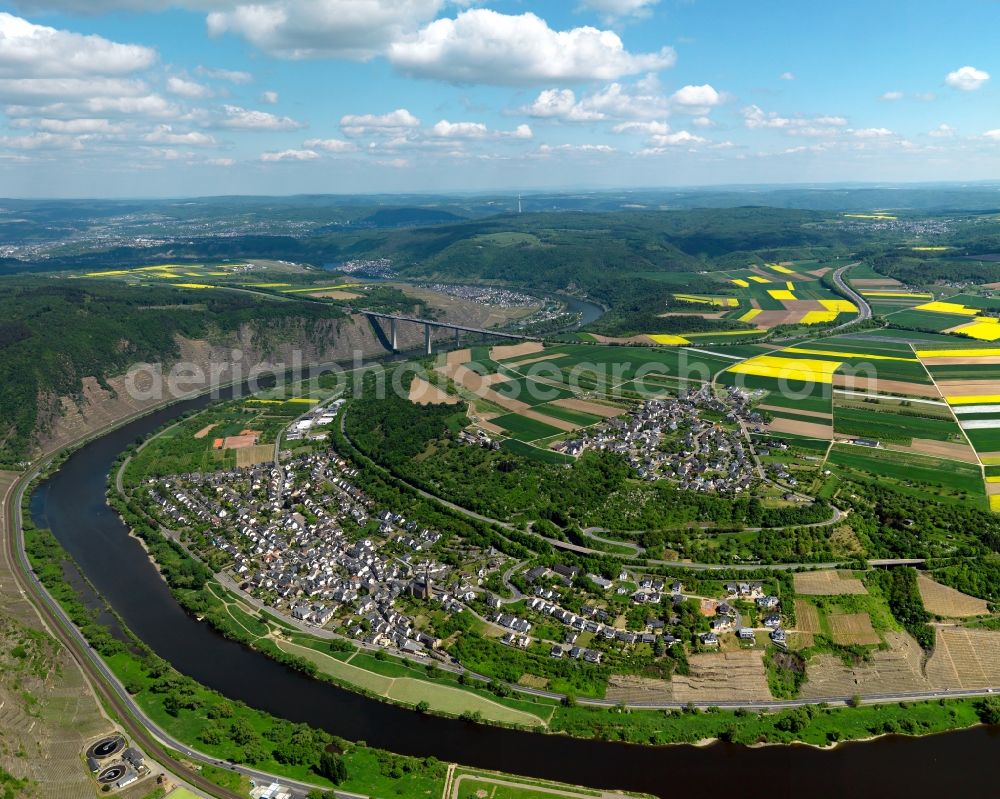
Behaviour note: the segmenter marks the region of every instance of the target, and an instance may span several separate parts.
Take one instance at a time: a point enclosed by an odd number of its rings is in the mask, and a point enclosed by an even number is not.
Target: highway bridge
[[[415,324],[424,326],[424,333],[425,351],[427,355],[432,355],[431,329],[435,328],[451,330],[455,331],[455,342],[457,346],[461,332],[525,341],[542,340],[537,337],[504,332],[421,318],[377,312],[361,309],[354,312],[365,315],[384,332],[379,320],[389,320],[389,334],[387,338],[393,351],[398,351],[398,323],[402,322]]]

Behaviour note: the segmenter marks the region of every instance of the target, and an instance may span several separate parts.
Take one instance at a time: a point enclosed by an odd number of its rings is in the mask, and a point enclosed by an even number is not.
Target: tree
[[[417,703],[416,708],[417,711],[422,714],[429,712],[430,706],[426,700],[422,700]]]
[[[316,770],[319,774],[325,777],[335,784],[339,785],[347,779],[347,769],[342,756],[338,754],[328,751],[323,751],[320,756],[319,763]]]

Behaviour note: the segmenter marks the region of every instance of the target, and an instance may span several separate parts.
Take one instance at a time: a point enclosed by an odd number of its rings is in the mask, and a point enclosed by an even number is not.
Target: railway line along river
[[[144,551],[105,501],[106,477],[116,456],[131,443],[187,411],[207,405],[207,396],[178,403],[127,424],[79,448],[30,498],[30,512],[35,525],[50,528],[96,588],[140,638],[183,673],[232,698],[296,722],[306,722],[343,737],[397,752],[595,787],[627,789],[668,797],[709,789],[747,797],[805,795],[813,799],[829,797],[920,797],[940,794],[965,797],[997,795],[994,767],[989,765],[1000,749],[1000,729],[982,727],[925,738],[885,737],[871,742],[847,744],[827,752],[805,746],[748,748],[734,745],[647,747],[503,729],[421,714],[375,701],[298,674],[260,654],[224,638],[181,610]]]

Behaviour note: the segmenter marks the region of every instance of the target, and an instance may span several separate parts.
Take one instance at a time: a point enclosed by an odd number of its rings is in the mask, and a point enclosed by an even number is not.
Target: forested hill
[[[91,376],[102,379],[122,372],[135,361],[168,362],[178,355],[177,334],[191,338],[219,337],[253,321],[256,330],[265,331],[270,327],[278,335],[283,322],[309,326],[337,314],[331,307],[301,302],[274,302],[240,294],[161,287],[139,287],[91,281],[53,281],[49,279],[7,278],[0,299],[0,463],[14,463],[29,456],[39,417],[38,402],[45,396],[74,395],[81,390],[81,378]]]

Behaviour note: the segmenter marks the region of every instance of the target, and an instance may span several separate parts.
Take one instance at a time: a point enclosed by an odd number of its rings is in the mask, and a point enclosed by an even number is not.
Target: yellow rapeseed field
[[[856,353],[844,351],[830,351],[796,347],[789,347],[782,351],[787,353],[816,355],[830,357],[852,358],[872,360],[881,360],[911,362],[917,362],[917,358],[908,358],[902,357],[863,353]]]
[[[770,280],[764,277],[760,276],[750,276],[749,279],[754,282],[762,284],[766,284],[771,282]]]
[[[792,291],[785,289],[772,289],[766,291],[773,299],[780,300],[796,300],[796,298]]]
[[[843,362],[814,359],[799,359],[768,355],[761,355],[749,359],[732,367],[728,371],[734,373],[798,381],[824,383],[832,383],[833,373],[841,366]]]
[[[947,403],[952,406],[990,404],[1000,403],[1000,395],[992,395],[949,396],[945,397]]]
[[[738,318],[738,321],[745,322],[750,322],[755,318],[761,313],[761,309],[751,309]]]
[[[194,289],[210,289],[215,287],[207,284],[196,283],[173,283],[172,286],[183,288]]]
[[[953,328],[951,332],[958,333],[974,339],[986,341],[995,341],[1000,338],[1000,320],[988,317],[982,317],[968,324],[961,325],[960,327]]]
[[[846,300],[819,300],[820,304],[828,311],[835,311],[839,313],[856,313],[858,310],[854,304]]]
[[[814,310],[806,312],[800,321],[803,324],[814,324],[833,322],[839,314],[835,311],[820,311]]]
[[[743,288],[749,288],[750,284],[747,280],[736,278],[738,279],[731,279],[730,283],[731,282],[736,285]]]
[[[941,313],[974,316],[979,313],[978,309],[965,307],[964,304],[936,301],[916,306],[913,310]]]
[[[665,345],[685,345],[691,342],[687,339],[679,335],[659,334],[647,334],[648,338],[658,344]]]
[[[767,264],[768,268],[773,270],[782,274],[794,274],[796,273],[792,270],[779,264]]]

